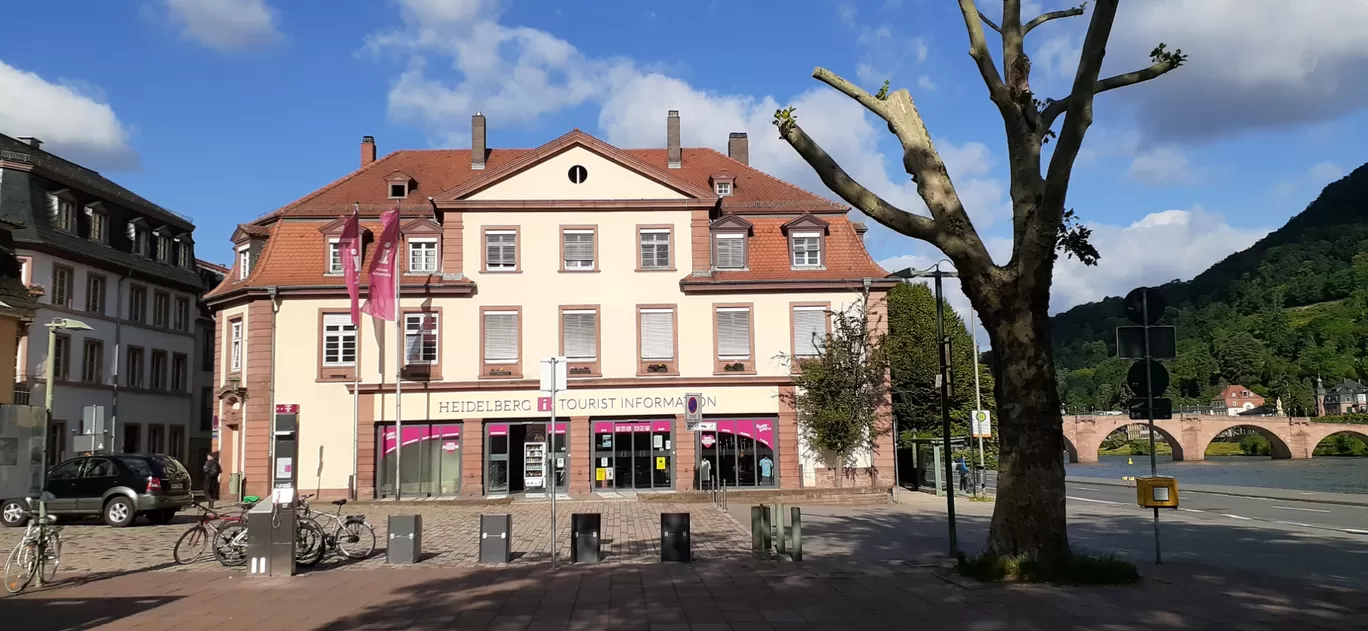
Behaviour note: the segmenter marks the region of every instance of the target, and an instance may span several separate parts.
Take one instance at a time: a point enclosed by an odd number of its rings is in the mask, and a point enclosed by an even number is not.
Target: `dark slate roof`
[[[36,149],[27,143],[0,133],[0,150],[12,154],[5,159],[28,156],[14,161],[26,162],[40,169],[56,174],[72,181],[89,192],[124,206],[145,212],[159,220],[188,232],[194,230],[194,224],[190,219],[160,206],[106,178],[97,172],[64,159],[41,149]]]
[[[1362,384],[1354,380],[1346,378],[1341,383],[1330,390],[1330,392],[1338,394],[1347,393],[1356,393],[1368,389]]]

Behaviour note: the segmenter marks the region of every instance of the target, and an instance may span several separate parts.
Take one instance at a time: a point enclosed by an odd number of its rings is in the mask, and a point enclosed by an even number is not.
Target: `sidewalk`
[[[787,563],[729,562],[622,566],[491,568],[419,567],[312,573],[290,578],[256,579],[222,573],[134,573],[77,582],[18,597],[0,598],[0,618],[8,628],[36,631],[91,629],[157,631],[235,628],[254,630],[449,629],[539,629],[683,631],[709,629],[837,629],[1094,630],[1299,630],[1361,628],[1368,615],[1368,594],[1265,579],[1253,585],[1202,567],[1176,564],[1151,572],[1143,586],[1120,588],[1059,588],[1044,586],[962,586],[943,579],[932,570],[899,563],[860,561]]]
[[[1195,492],[1242,497],[1263,498],[1290,501],[1312,502],[1356,506],[1368,506],[1368,496],[1355,494],[1237,486],[1185,484],[1179,480],[1179,492]],[[1076,477],[1069,476],[1066,480],[1071,483],[1129,487],[1134,488],[1135,482],[1104,478]]]

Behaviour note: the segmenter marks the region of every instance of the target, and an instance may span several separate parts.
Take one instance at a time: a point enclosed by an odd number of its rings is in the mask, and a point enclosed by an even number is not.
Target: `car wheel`
[[[173,509],[168,510],[161,510],[148,512],[146,515],[151,523],[158,525],[164,525],[169,524],[174,518],[177,512]]]
[[[16,500],[7,500],[0,504],[0,522],[6,527],[24,527],[29,520],[25,514],[26,509],[24,505]]]
[[[136,517],[136,512],[132,501],[126,497],[118,496],[109,500],[104,507],[103,516],[105,523],[112,527],[119,528],[129,526]]]

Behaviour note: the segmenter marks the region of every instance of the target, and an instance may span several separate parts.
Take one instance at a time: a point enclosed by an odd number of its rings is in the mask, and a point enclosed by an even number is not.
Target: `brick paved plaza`
[[[387,516],[391,514],[420,514],[423,520],[423,564],[438,566],[475,566],[478,555],[479,514],[512,514],[514,564],[549,563],[550,540],[549,536],[550,506],[548,502],[516,502],[504,505],[462,504],[401,504],[376,503],[348,504],[343,512],[365,514],[377,531],[377,554],[364,562],[348,564],[348,568],[384,567]],[[619,500],[615,501],[561,501],[557,503],[558,543],[562,561],[568,561],[571,513],[599,513],[602,517],[602,543],[605,563],[658,563],[660,513],[690,512],[694,555],[700,560],[722,560],[743,558],[750,553],[749,531],[710,504],[673,504]],[[176,566],[171,555],[176,540],[193,522],[193,512],[183,512],[172,525],[154,526],[141,519],[128,528],[112,529],[95,520],[64,522],[61,573],[146,571],[151,570],[224,570],[212,557],[188,566]],[[7,553],[22,536],[23,529],[0,529],[0,549]],[[334,509],[329,503],[319,503],[315,510]],[[335,557],[325,562],[324,567],[339,562]]]

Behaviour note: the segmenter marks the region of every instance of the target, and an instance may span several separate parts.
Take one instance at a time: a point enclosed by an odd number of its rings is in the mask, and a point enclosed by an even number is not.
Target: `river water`
[[[1177,477],[1180,483],[1254,487],[1327,492],[1368,494],[1368,457],[1322,457],[1294,460],[1275,460],[1265,457],[1233,456],[1208,457],[1201,461],[1174,461],[1168,456],[1158,456],[1158,474]],[[1066,476],[1078,477],[1119,479],[1126,476],[1149,476],[1149,456],[1117,456],[1101,455],[1097,464],[1066,464]],[[1129,458],[1135,464],[1127,464]]]

